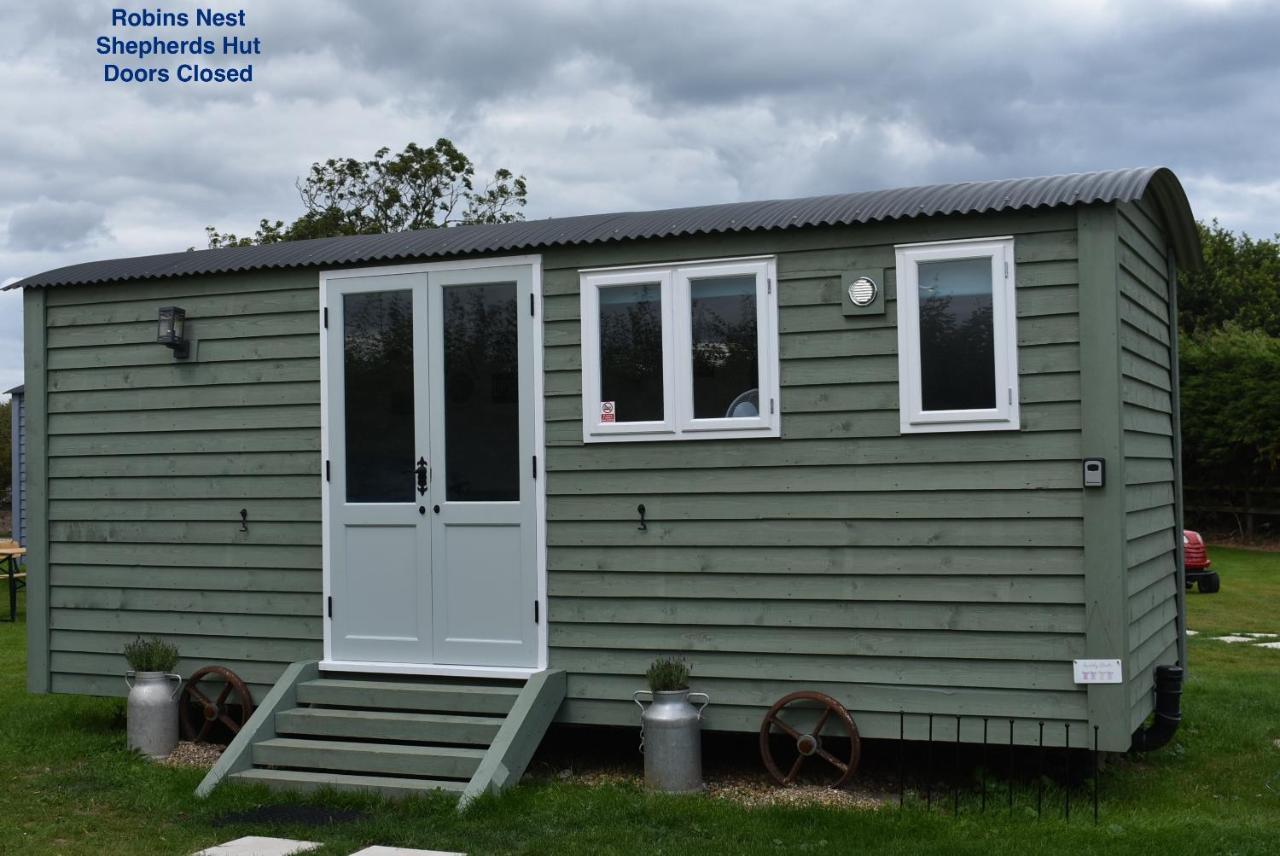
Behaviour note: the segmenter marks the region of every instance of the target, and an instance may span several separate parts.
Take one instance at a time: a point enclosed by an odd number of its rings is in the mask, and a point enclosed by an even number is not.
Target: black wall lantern
[[[190,346],[185,334],[185,310],[176,306],[168,306],[159,308],[157,342],[171,349],[176,360],[189,358]]]

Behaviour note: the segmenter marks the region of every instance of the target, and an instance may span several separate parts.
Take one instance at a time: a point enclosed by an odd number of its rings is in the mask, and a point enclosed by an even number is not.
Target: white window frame
[[[672,440],[720,439],[780,436],[780,416],[776,276],[776,260],[772,257],[751,257],[580,271],[583,441],[587,443]],[[693,413],[691,279],[754,275],[755,279],[759,367],[759,417],[695,419]],[[605,287],[658,282],[662,297],[662,314],[664,419],[660,421],[600,423],[600,369],[599,290]]]
[[[941,432],[1020,430],[1018,375],[1016,301],[1016,274],[1013,237],[998,237],[901,245],[895,246],[898,322],[898,348],[900,403],[900,430],[902,434]],[[985,257],[991,260],[992,280],[996,407],[991,409],[925,411],[922,404],[918,284],[918,265],[922,262],[960,260]]]

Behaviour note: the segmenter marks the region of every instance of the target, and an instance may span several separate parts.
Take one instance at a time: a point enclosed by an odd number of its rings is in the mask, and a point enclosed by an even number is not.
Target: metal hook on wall
[[[241,509],[239,513],[241,519],[240,532],[248,532],[247,519],[248,514],[247,509]]]
[[[646,514],[646,509],[644,503],[637,505],[637,511],[639,515],[639,523],[638,530],[643,531],[647,531]]]

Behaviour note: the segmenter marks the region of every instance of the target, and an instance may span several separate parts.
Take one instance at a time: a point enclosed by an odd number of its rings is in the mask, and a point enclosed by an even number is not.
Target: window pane
[[[515,283],[445,286],[443,322],[446,498],[451,501],[514,501],[519,499],[519,365]]]
[[[918,263],[922,403],[924,411],[992,409],[996,406],[992,266],[991,257]]]
[[[414,501],[414,408],[412,293],[406,290],[343,295],[345,425],[347,501],[354,503]]]
[[[691,296],[693,401],[695,418],[756,417],[759,413],[759,361],[757,327],[756,279],[754,275],[696,279],[690,281]]]
[[[613,403],[615,422],[663,421],[664,417],[661,302],[661,289],[659,283],[599,287],[601,404]]]

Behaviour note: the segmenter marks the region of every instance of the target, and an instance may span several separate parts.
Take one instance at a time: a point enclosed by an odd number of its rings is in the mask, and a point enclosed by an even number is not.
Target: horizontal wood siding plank
[[[49,511],[49,520],[68,521],[203,521],[208,522],[238,520],[241,509],[248,512],[248,521],[295,522],[319,522],[322,516],[319,502],[302,499],[168,499],[116,499],[109,502],[89,499],[83,500],[51,500]]]
[[[55,608],[103,610],[153,611],[184,614],[201,613],[242,614],[261,616],[319,616],[322,610],[318,593],[274,592],[157,590],[129,588],[58,586],[51,591],[51,606]]]
[[[161,638],[175,645],[190,659],[203,666],[209,661],[236,660],[275,664],[279,667],[294,662],[319,656],[319,646],[315,640],[296,640],[290,639],[204,636],[177,634],[162,634]],[[125,644],[136,639],[137,634],[70,630],[56,630],[51,633],[51,649],[55,651],[93,653],[122,651]]]
[[[1080,440],[1077,432],[1066,431],[1033,435],[1011,433],[1000,436],[977,434],[965,437],[964,444],[942,435],[917,435],[859,440],[751,441],[714,441],[579,445],[573,448],[548,450],[548,467],[552,481],[564,482],[570,492],[579,474],[599,471],[701,468],[733,470],[754,467],[807,467],[858,466],[866,468],[877,464],[904,464],[903,473],[917,469],[933,469],[932,465],[951,463],[983,463],[982,471],[1001,470],[1010,463],[1024,461],[1076,461],[1078,470]]]
[[[208,330],[199,323],[208,318],[239,318],[266,314],[308,312],[315,318],[320,298],[313,275],[300,288],[247,293],[223,293],[188,294],[183,297],[183,307],[192,320],[193,330],[204,336]],[[144,299],[122,300],[106,304],[96,303],[49,307],[47,322],[51,328],[82,326],[102,328],[146,322],[154,333],[163,298],[152,296]]]
[[[50,627],[54,630],[73,630],[144,634],[178,634],[225,637],[239,635],[302,640],[320,640],[322,631],[322,622],[318,611],[312,616],[256,615],[252,614],[180,613],[161,611],[128,611],[120,609],[50,608]]]
[[[1030,491],[982,491],[970,495],[960,491],[922,491],[910,493],[886,489],[885,495],[861,493],[800,493],[787,490],[794,482],[773,485],[771,493],[759,492],[767,485],[757,485],[757,491],[749,494],[706,492],[708,485],[693,483],[681,485],[692,492],[685,494],[651,494],[646,499],[646,513],[650,520],[817,520],[854,518],[877,519],[1078,518],[1081,513],[1080,490]],[[628,495],[551,496],[548,500],[547,517],[548,521],[630,521],[636,518],[636,508]]]
[[[320,548],[292,545],[266,545],[253,543],[213,544],[168,543],[161,549],[150,543],[141,544],[102,542],[53,542],[50,546],[50,564],[74,564],[83,565],[110,564],[138,568],[143,575],[149,568],[174,566],[319,570],[321,566]]]
[[[556,572],[549,577],[549,594],[553,597],[712,599],[774,599],[780,601],[829,601],[903,603],[942,602],[983,604],[1002,603],[1036,603],[1083,604],[1083,582],[1081,576],[987,576],[983,577],[941,576],[816,575],[784,574],[676,574],[661,572],[622,574],[611,572]]]
[[[1048,604],[955,604],[918,601],[893,609],[881,603],[772,601],[767,599],[583,598],[552,597],[549,613],[552,621],[617,625],[662,623],[747,626],[906,629],[933,630],[1006,630],[1016,632],[1084,633],[1083,606]]]
[[[907,548],[920,545],[961,546],[984,543],[1024,546],[1082,546],[1082,534],[1079,520],[1050,520],[957,520],[911,521],[907,520],[847,521],[798,520],[766,526],[750,521],[722,521],[710,526],[700,521],[663,521],[650,523],[647,531],[640,531],[634,525],[620,526],[616,523],[566,521],[549,528],[549,546],[627,546],[649,548],[658,545],[687,546],[887,546]]]
[[[318,313],[314,307],[310,312],[301,312],[266,314],[249,314],[227,317],[204,317],[194,320],[194,312],[189,310],[187,337],[196,341],[237,339],[269,336],[318,335],[320,326]],[[52,351],[71,348],[91,348],[122,345],[144,345],[156,347],[157,322],[154,317],[148,321],[109,323],[64,327],[50,326],[48,346]]]
[[[318,547],[321,542],[321,527],[319,523],[256,522],[247,532],[242,530],[239,518],[217,523],[198,521],[164,522],[108,521],[52,521],[50,527],[50,542],[133,543],[139,549],[149,549],[140,545],[157,544],[234,544],[312,546]]]
[[[628,547],[589,544],[580,546],[552,546],[548,552],[548,566],[553,571],[609,571],[621,573],[665,572],[684,573],[738,573],[924,575],[1082,575],[1082,555],[1079,548],[943,546],[916,546],[908,550],[895,547],[860,547],[854,551],[842,546],[820,547],[759,546],[699,547],[664,546],[660,549],[635,550]]]
[[[165,456],[188,453],[233,453],[305,451],[318,456],[320,449],[320,433],[317,425],[313,427],[255,430],[224,430],[196,433],[152,432],[101,435],[93,434],[69,435],[49,438],[50,457],[129,455],[148,453]]]
[[[49,416],[49,431],[51,435],[70,434],[191,431],[208,431],[222,428],[242,430],[248,428],[294,428],[320,424],[319,405],[271,405],[239,408],[212,408],[202,407],[179,410],[91,414],[87,413],[56,413]]]
[[[312,382],[272,383],[209,386],[185,388],[151,388],[126,391],[112,390],[58,392],[48,395],[50,413],[102,413],[114,411],[132,412],[195,408],[237,408],[272,405],[318,405],[320,401],[320,384]]]
[[[1126,535],[1128,539],[1133,540],[1155,533],[1171,530],[1175,524],[1174,510],[1171,504],[1139,511],[1134,511],[1126,513]]]
[[[189,366],[177,361],[156,365],[91,368],[75,370],[62,370],[51,376],[50,392],[62,392],[103,390],[123,390],[213,387],[221,385],[266,384],[293,382],[319,382],[318,359],[305,358],[265,360],[234,360],[200,365],[198,373],[189,371]]]
[[[719,679],[750,680],[766,674],[772,680],[798,683],[830,681],[832,675],[843,675],[852,692],[860,685],[893,685],[902,674],[911,674],[916,682],[933,687],[964,687],[1004,689],[1026,689],[1068,692],[1076,690],[1070,663],[1001,659],[967,661],[960,668],[949,658],[906,658],[750,653],[700,653],[688,655],[691,669],[700,682]],[[619,650],[614,647],[606,649],[565,649],[557,651],[555,667],[577,675],[619,675],[642,674],[654,657],[648,650]]]
[[[802,655],[817,654],[907,658],[1003,659],[1009,656],[1011,649],[1017,651],[1021,659],[1058,661],[1083,656],[1084,637],[1071,634],[941,630],[841,629],[806,627],[748,627],[658,624],[628,624],[625,638],[614,643],[621,650],[692,652],[749,652]],[[598,648],[604,640],[612,637],[610,625],[554,623],[549,629],[553,662],[560,656],[560,649]]]
[[[50,478],[77,478],[110,477],[125,478],[167,476],[248,476],[307,475],[319,480],[321,465],[320,456],[312,451],[297,452],[248,452],[233,454],[120,455],[107,457],[93,456],[50,456]]]
[[[51,582],[54,586],[120,588],[135,588],[157,590],[173,589],[198,592],[270,592],[319,594],[321,590],[321,575],[319,570],[252,568],[147,567],[143,568],[106,565],[83,565],[57,564],[50,569]]]
[[[258,475],[254,476],[212,476],[137,477],[116,479],[79,477],[50,480],[50,499],[151,499],[169,496],[176,498],[234,498],[252,495],[256,498],[306,498],[319,500],[321,485],[317,476]]]

